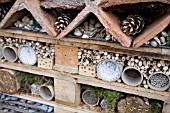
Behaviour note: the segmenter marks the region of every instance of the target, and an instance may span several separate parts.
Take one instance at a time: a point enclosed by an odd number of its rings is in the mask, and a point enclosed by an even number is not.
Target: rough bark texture
[[[41,6],[45,7],[46,8],[57,8],[72,9],[80,9],[84,8],[85,2],[84,4],[84,0],[44,0],[41,2]]]

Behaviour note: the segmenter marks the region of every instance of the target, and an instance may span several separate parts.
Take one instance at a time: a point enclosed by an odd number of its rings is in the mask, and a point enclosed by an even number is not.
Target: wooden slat
[[[84,5],[84,0],[65,0],[67,1],[63,0],[45,0],[41,2],[41,6],[45,7],[46,8],[51,8],[49,9],[53,8],[57,8],[70,9],[83,9],[85,4]]]
[[[79,84],[68,81],[58,79],[54,79],[54,84],[55,94],[55,98],[56,102],[63,104],[66,104],[72,106],[77,106],[80,102],[81,98],[80,100],[80,95],[81,91],[80,90],[80,86]]]
[[[123,54],[144,56],[145,57],[149,57],[159,59],[170,60],[170,54],[169,49],[163,48],[142,47],[138,48],[131,48],[123,47],[119,44],[117,43],[105,42],[93,40],[84,39],[76,38],[66,37],[60,40],[56,40],[55,38],[45,34],[35,33],[18,30],[12,30],[6,29],[8,30],[2,30],[1,28],[0,33],[0,35],[3,36],[16,38],[20,38],[24,39],[37,41],[51,43],[66,46],[78,47],[85,48],[89,49],[100,50],[117,53]]]
[[[50,77],[53,77],[57,79],[69,81],[76,83],[84,84],[89,85],[95,86],[118,91],[126,93],[132,94],[149,98],[157,99],[158,100],[162,100],[170,103],[170,92],[163,92],[155,91],[150,89],[146,89],[141,87],[134,87],[128,86],[122,83],[112,82],[113,83],[107,82],[105,82],[96,78],[84,76],[79,75],[71,74],[68,73],[51,70],[47,70],[36,67],[30,66],[26,66],[21,64],[11,63],[6,62],[4,63],[0,63],[0,67],[8,68],[25,72],[34,73],[34,74],[43,75]]]
[[[128,4],[140,3],[153,2],[160,2],[170,4],[170,1],[168,0],[108,0],[108,2],[102,7],[110,7],[115,5]]]

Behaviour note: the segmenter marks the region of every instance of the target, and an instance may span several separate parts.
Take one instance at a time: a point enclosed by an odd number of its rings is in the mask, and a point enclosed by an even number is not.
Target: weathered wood
[[[20,10],[28,10],[32,14],[35,19],[41,26],[41,27],[45,29],[48,34],[52,36],[56,36],[57,34],[54,29],[55,17],[51,14],[50,13],[45,11],[46,10],[41,9],[40,4],[40,0],[16,0],[16,1],[5,17],[1,22],[0,24],[0,28],[6,28],[10,25],[12,25],[14,21],[18,20],[20,18],[24,15],[24,12]]]
[[[0,32],[1,36],[9,37],[16,38],[24,39],[29,40],[37,41],[49,43],[55,44],[56,43],[56,39],[55,38],[50,36],[46,34],[37,33],[24,31],[20,30],[5,29],[7,30],[0,29]]]
[[[156,20],[143,31],[142,32],[139,36],[136,37],[133,43],[133,47],[137,48],[138,47],[139,47],[143,44],[151,39],[162,31],[169,25],[170,21],[170,13],[168,13],[162,16],[158,19]]]
[[[20,87],[16,77],[13,75],[15,73],[10,73],[9,70],[0,70],[0,92],[3,93],[7,93],[12,94],[16,93],[19,89]]]
[[[60,71],[66,71],[68,70],[69,72],[68,68],[71,67],[69,68],[73,68],[77,69],[77,70],[76,74],[78,72],[78,56],[77,58],[78,52],[78,48],[73,47],[69,47],[65,46],[55,45],[55,64],[57,67],[62,66],[60,69]],[[64,67],[65,65],[67,69],[65,70]],[[57,69],[56,67],[55,69]]]
[[[128,4],[141,3],[154,2],[158,2],[163,3],[170,4],[170,1],[168,0],[108,0],[108,2],[102,7],[109,7],[117,5]]]
[[[77,113],[75,112],[69,111],[58,107],[55,107],[54,109],[54,113]]]
[[[92,77],[96,77],[96,66],[79,66],[79,75],[89,76]]]
[[[47,59],[42,58],[38,58],[38,67],[48,69],[52,69],[54,64],[54,58],[50,59],[52,58],[45,58]]]
[[[118,43],[119,41],[121,45],[125,47],[130,47],[132,42],[132,37],[128,36],[122,32],[122,30],[120,28],[120,24],[119,20],[120,20],[117,15],[113,14],[112,12],[108,12],[104,11],[103,10],[100,6],[99,8],[99,12],[96,12],[94,11],[98,18],[104,26],[109,33],[113,36],[114,36],[114,38],[118,40]]]
[[[78,73],[78,68],[73,67],[69,66],[61,65],[57,64],[56,63],[53,67],[54,70],[67,72],[72,73]]]
[[[0,32],[1,36],[3,36],[15,38],[19,38],[24,39],[37,41],[44,42],[61,45],[64,46],[66,46],[79,47],[88,49],[101,50],[116,53],[132,55],[148,57],[159,59],[170,60],[170,57],[169,49],[163,48],[142,47],[138,48],[132,48],[122,47],[120,44],[116,43],[106,42],[91,40],[86,39],[72,38],[66,37],[60,40],[53,39],[55,38],[53,37],[48,36],[50,35],[35,33],[18,30],[2,30],[1,28]]]
[[[114,83],[106,82],[105,82],[96,78],[89,77],[80,75],[70,74],[68,73],[51,70],[42,69],[37,67],[31,66],[26,66],[21,64],[11,63],[6,62],[4,63],[0,63],[0,67],[8,68],[24,72],[27,72],[39,75],[42,75],[55,78],[56,79],[58,79],[68,81],[72,83],[77,83],[89,85],[95,86],[118,91],[141,96],[149,98],[152,98],[158,100],[167,101],[165,102],[170,103],[170,93],[168,92],[163,92],[155,91],[150,89],[146,89],[141,87],[134,87],[128,86],[122,83],[112,82]]]
[[[100,21],[110,34],[114,36],[121,44],[122,45],[126,47],[130,47],[132,40],[132,38],[128,36],[125,35],[120,29],[119,25],[119,21],[117,19],[116,15],[114,15],[110,13],[108,13],[104,11],[103,10],[100,6],[97,6],[101,3],[99,2],[104,2],[100,0],[92,2],[93,1],[85,0],[86,7],[82,10],[72,22],[57,36],[57,39],[60,39],[67,35],[69,33],[81,23],[82,23],[82,20],[83,22],[86,16],[87,18],[88,14],[92,13],[96,15]],[[94,7],[91,7],[92,6]]]
[[[155,91],[150,89],[146,89],[141,87],[136,87],[128,86],[122,83],[112,82],[113,83],[107,82],[106,82],[99,80],[95,78],[82,76],[79,76],[78,81],[77,79],[77,83],[89,85],[98,87],[102,87],[102,88],[114,90],[127,93],[130,94],[132,94],[145,97],[153,99],[165,101],[165,102],[170,103],[170,93],[168,92],[163,92]]]
[[[62,0],[45,0],[41,2],[41,6],[45,7],[46,8],[56,8],[71,9],[83,9],[85,4],[84,5],[84,0],[66,0],[68,1]]]
[[[80,85],[76,83],[68,81],[58,79],[54,79],[54,83],[55,95],[55,100],[59,103],[64,104],[62,103],[67,104],[73,106],[77,106],[80,102]]]
[[[170,113],[170,103],[164,103],[162,113]]]

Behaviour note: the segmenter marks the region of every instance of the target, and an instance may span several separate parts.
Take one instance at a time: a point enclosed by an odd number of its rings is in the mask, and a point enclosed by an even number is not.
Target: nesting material
[[[141,98],[137,97],[128,97],[119,101],[117,106],[118,108],[118,112],[121,113],[149,113],[149,108],[150,106],[146,104],[145,103]]]
[[[16,77],[14,75],[14,71],[5,69],[1,69],[0,72],[0,82],[1,80],[0,85],[0,92],[5,93],[13,94],[17,92],[19,90],[20,86],[18,82]]]
[[[158,73],[155,73],[151,75],[150,76],[147,83],[148,83],[148,86],[152,89],[160,91],[164,91],[168,89],[170,85],[170,80],[169,76],[166,75],[162,73],[156,72]]]
[[[55,23],[55,31],[59,33],[67,27],[71,22],[72,21],[71,16],[70,14],[66,14],[64,13],[60,15],[57,19]]]
[[[79,66],[79,74],[81,75],[93,77],[96,77],[96,66]]]
[[[145,21],[144,23],[144,18],[138,15],[130,15],[126,18],[128,19],[123,20],[122,23],[121,28],[123,32],[127,35],[135,35],[141,32],[144,27]]]
[[[13,62],[17,61],[18,57],[18,52],[16,47],[10,46],[5,46],[3,49],[3,55],[8,62]]]
[[[83,24],[76,28],[75,29],[73,35],[74,33],[74,36],[86,39],[100,40],[107,41],[112,41],[117,42],[117,40],[112,36],[111,35],[111,34],[107,32],[100,22],[96,19],[90,18],[92,19],[87,19]]]
[[[29,16],[25,16],[20,20],[16,21],[14,24],[15,27],[18,28],[25,30],[31,31],[35,31],[38,32],[36,31],[41,32],[45,32],[45,31],[35,20],[32,16],[28,15]]]
[[[143,45],[149,45],[153,47],[166,46],[168,46],[170,43],[169,39],[169,35],[166,31],[162,31],[162,32],[158,34],[158,35],[154,37]]]
[[[37,56],[34,50],[31,46],[26,45],[22,45],[19,47],[18,54],[19,58],[22,63],[26,65],[34,65],[37,61]]]
[[[109,82],[118,80],[120,78],[122,71],[122,66],[115,61],[111,60],[103,60],[105,61],[101,61],[97,66],[97,76],[98,78],[103,80],[105,81],[109,81]]]
[[[38,67],[40,67],[46,69],[52,69],[54,64],[54,58],[50,59],[51,58],[44,58],[46,59],[42,58],[38,58]]]

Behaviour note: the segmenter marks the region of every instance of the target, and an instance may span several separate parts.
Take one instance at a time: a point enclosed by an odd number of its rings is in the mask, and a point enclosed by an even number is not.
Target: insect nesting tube
[[[100,62],[97,66],[97,76],[98,78],[103,80],[105,81],[109,81],[109,82],[118,80],[120,78],[122,71],[122,65],[121,65],[115,61],[114,60],[110,60],[111,59],[107,60],[104,60]]]
[[[149,76],[149,78],[147,82],[148,85],[151,89],[160,91],[164,91],[168,89],[170,85],[170,80],[169,76],[166,75],[166,74],[159,72],[155,72],[157,73],[153,73],[153,74]]]
[[[7,61],[11,62],[15,62],[18,58],[18,54],[17,56],[18,53],[17,50],[18,49],[12,46],[5,46],[3,49],[3,55]]]
[[[139,70],[133,67],[127,67],[123,70],[122,75],[122,79],[125,84],[132,86],[137,86],[141,84],[143,80],[143,75],[141,74]]]
[[[93,92],[91,90],[88,90],[84,91],[82,95],[82,99],[85,104],[89,106],[97,106],[99,103],[99,98],[92,95]]]

